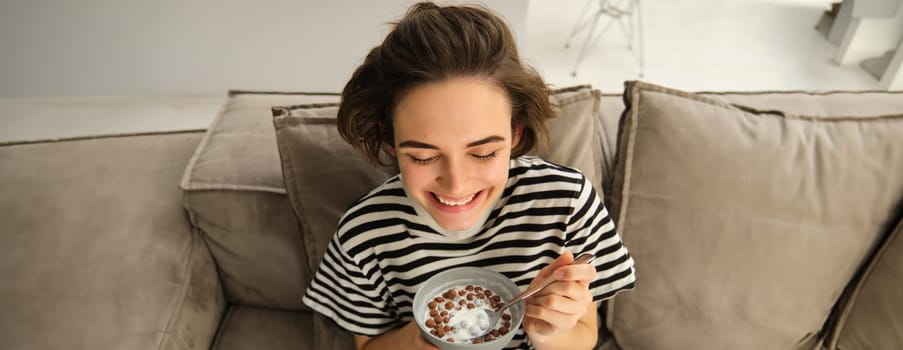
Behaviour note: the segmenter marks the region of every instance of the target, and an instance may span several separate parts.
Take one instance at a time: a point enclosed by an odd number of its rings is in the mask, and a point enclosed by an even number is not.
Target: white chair
[[[589,25],[589,30],[572,71],[572,76],[576,76],[578,67],[595,44],[615,22],[619,24],[629,50],[638,62],[640,79],[644,77],[644,62],[642,20],[640,0],[588,0],[567,41],[564,48],[569,48],[572,40]],[[599,32],[595,31],[603,16],[608,20]],[[598,9],[593,13],[588,11],[594,2],[598,2]],[[634,50],[634,44],[638,45],[638,50]]]

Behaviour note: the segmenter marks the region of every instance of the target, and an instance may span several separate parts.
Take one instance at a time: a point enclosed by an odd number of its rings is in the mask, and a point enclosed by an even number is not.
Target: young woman
[[[358,349],[424,349],[435,348],[422,338],[412,316],[412,300],[420,284],[439,271],[456,266],[480,266],[503,273],[523,288],[554,273],[558,281],[527,300],[523,325],[507,348],[588,349],[595,346],[598,326],[596,310],[599,302],[634,286],[633,262],[591,183],[578,171],[525,155],[546,136],[544,120],[553,116],[548,88],[538,74],[520,61],[513,37],[503,20],[486,9],[472,6],[438,6],[429,2],[414,5],[380,44],[372,50],[344,88],[339,114],[339,130],[344,139],[376,163],[390,156],[401,172],[350,206],[343,217],[303,302],[353,334]],[[581,252],[597,256],[591,264],[568,265]]]

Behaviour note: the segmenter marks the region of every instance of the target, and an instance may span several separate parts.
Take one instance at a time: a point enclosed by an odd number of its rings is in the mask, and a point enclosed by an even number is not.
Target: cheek
[[[493,160],[492,164],[481,169],[481,178],[486,182],[494,184],[504,183],[507,182],[509,164],[507,158]]]
[[[400,165],[399,169],[402,176],[404,185],[411,190],[420,188],[424,186],[432,180],[434,176],[431,172],[424,167],[407,164],[403,165]]]

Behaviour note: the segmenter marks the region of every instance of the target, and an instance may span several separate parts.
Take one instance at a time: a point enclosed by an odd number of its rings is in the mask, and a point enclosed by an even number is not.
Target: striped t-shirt
[[[450,268],[465,266],[485,267],[506,275],[523,290],[543,267],[551,263],[563,252],[570,251],[576,256],[582,253],[595,254],[596,279],[589,286],[595,302],[633,288],[635,279],[633,261],[618,235],[606,209],[589,181],[579,171],[527,156],[511,159],[507,184],[501,196],[482,224],[470,232],[450,232],[437,225],[421,206],[406,195],[398,174],[350,206],[339,223],[338,228],[303,299],[305,305],[330,318],[341,327],[354,334],[376,336],[413,320],[412,301],[419,286],[434,274]],[[507,348],[529,348],[522,327]]]

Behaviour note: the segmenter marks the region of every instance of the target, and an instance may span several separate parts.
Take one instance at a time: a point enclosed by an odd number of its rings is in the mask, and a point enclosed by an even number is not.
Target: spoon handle
[[[513,305],[519,301],[527,298],[538,292],[546,287],[552,283],[556,281],[556,278],[552,275],[533,287],[528,289],[516,296],[507,303],[507,305]],[[595,257],[591,254],[580,254],[570,265],[588,263],[592,261]]]

